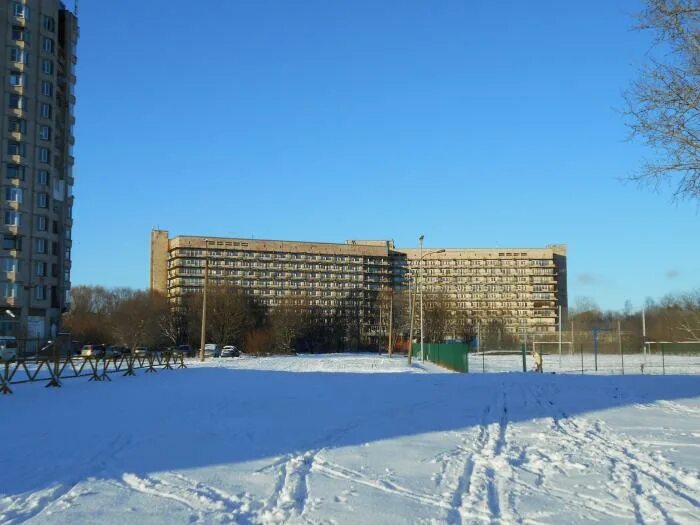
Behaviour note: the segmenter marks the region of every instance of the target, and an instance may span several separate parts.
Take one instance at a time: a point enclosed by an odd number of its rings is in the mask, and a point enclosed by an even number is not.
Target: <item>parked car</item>
[[[134,355],[138,357],[144,357],[148,356],[149,352],[149,348],[144,346],[136,346],[134,350]]]
[[[122,356],[125,352],[124,351],[124,347],[118,346],[107,346],[104,353],[104,357],[107,358],[114,358]]]
[[[184,344],[185,345],[180,345],[177,347],[178,351],[182,353],[185,357],[193,357],[195,356],[195,352],[191,347],[190,345]]]
[[[226,357],[239,357],[240,353],[236,346],[232,345],[227,345],[222,348],[220,356],[223,358]]]
[[[105,353],[105,346],[103,345],[88,344],[83,346],[81,350],[81,357],[102,357]]]
[[[220,357],[220,349],[219,349],[217,344],[211,343],[207,343],[204,348],[205,354],[206,356],[211,357]]]
[[[16,337],[12,336],[0,336],[0,361],[9,361],[13,360],[17,358],[18,348]]]

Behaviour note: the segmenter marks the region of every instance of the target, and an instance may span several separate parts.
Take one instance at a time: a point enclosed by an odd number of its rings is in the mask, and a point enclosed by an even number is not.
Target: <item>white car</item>
[[[240,353],[236,346],[231,345],[227,345],[223,347],[220,355],[222,358],[227,357],[239,357]]]
[[[11,361],[17,358],[17,351],[18,347],[16,338],[13,336],[0,336],[0,361]]]
[[[206,356],[213,357],[220,357],[220,351],[217,344],[213,343],[207,343],[204,347],[204,351]]]

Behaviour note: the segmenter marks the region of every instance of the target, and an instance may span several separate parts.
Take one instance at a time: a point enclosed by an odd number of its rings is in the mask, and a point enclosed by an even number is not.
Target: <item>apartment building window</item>
[[[42,49],[44,52],[53,54],[54,52],[54,48],[55,44],[53,39],[46,37],[42,37]]]
[[[8,130],[11,134],[13,132],[20,133],[26,133],[26,120],[21,118],[13,117],[8,117]]]
[[[11,32],[13,40],[18,41],[29,42],[29,30],[23,27],[19,26],[12,26],[12,32]]]
[[[47,252],[47,243],[46,239],[39,238],[35,238],[35,249],[36,253],[42,254],[46,254]]]
[[[21,267],[21,261],[13,257],[2,257],[2,266],[0,266],[1,271],[6,272],[19,272]]]
[[[17,283],[12,283],[6,282],[8,283],[0,283],[0,295],[6,298],[19,298],[21,288],[20,287],[21,285]]]
[[[46,300],[47,296],[47,287],[44,285],[39,285],[34,288],[34,299],[39,300]]]
[[[37,231],[44,232],[48,231],[48,220],[46,216],[37,216],[36,219],[36,227]]]
[[[49,75],[53,75],[54,71],[54,64],[52,60],[47,58],[43,58],[41,62],[41,69],[44,74]]]
[[[46,141],[50,141],[51,137],[51,129],[49,126],[45,125],[40,125],[39,128],[39,138],[42,140]]]
[[[11,202],[22,203],[23,201],[23,191],[21,188],[11,187],[7,187],[5,194],[6,200]]]
[[[8,107],[11,109],[25,109],[27,104],[26,97],[20,95],[14,94],[10,94],[8,101]]]
[[[31,19],[30,18],[30,11],[29,7],[19,2],[13,2],[12,6],[12,10],[13,16],[27,20]]]
[[[5,211],[4,218],[4,224],[8,226],[21,226],[21,214],[15,211],[9,210]]]
[[[13,141],[8,141],[7,150],[7,154],[11,156],[15,156],[26,157],[26,147],[25,143],[21,142]]]
[[[49,206],[49,197],[48,193],[37,193],[37,207],[42,208],[48,208]]]
[[[6,178],[10,179],[14,179],[25,180],[25,166],[21,165],[13,164],[6,164]]]
[[[11,71],[8,77],[9,84],[16,87],[25,85],[25,74],[21,72]]]
[[[34,275],[38,277],[43,277],[47,275],[47,268],[48,266],[46,262],[40,261],[36,261],[34,265]]]
[[[15,63],[28,64],[28,55],[27,51],[21,48],[15,47],[10,47],[10,60]]]
[[[45,15],[43,15],[42,20],[42,28],[46,31],[51,33],[55,32],[55,19],[49,16]]]
[[[52,97],[53,93],[53,84],[50,82],[42,79],[41,84],[41,94],[44,96],[48,97]]]
[[[50,119],[52,115],[52,107],[49,103],[42,102],[40,105],[40,113],[41,117],[46,119]]]
[[[50,164],[51,158],[51,153],[49,149],[48,148],[40,147],[39,150],[39,161],[43,163]]]
[[[3,235],[2,248],[6,250],[15,250],[20,251],[22,248],[22,237],[15,235],[7,234]]]
[[[48,186],[50,181],[50,178],[48,170],[39,170],[37,173],[37,184],[39,185]]]

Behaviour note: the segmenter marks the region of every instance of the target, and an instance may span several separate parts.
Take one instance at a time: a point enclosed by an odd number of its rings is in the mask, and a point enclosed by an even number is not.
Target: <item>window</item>
[[[47,268],[48,266],[46,262],[40,261],[36,261],[34,264],[34,275],[38,277],[42,277],[46,276],[47,272]]]
[[[40,105],[40,113],[41,117],[46,119],[50,119],[52,114],[52,107],[49,103],[42,102]]]
[[[16,47],[10,47],[10,60],[15,63],[28,64],[28,53],[24,49]]]
[[[42,208],[48,208],[49,204],[48,193],[37,193],[37,207]]]
[[[47,75],[53,75],[54,69],[54,65],[52,60],[44,58],[41,63],[41,68],[43,73]]]
[[[47,287],[44,285],[39,285],[34,287],[34,299],[39,300],[46,300]]]
[[[14,155],[24,157],[26,153],[26,147],[25,143],[21,142],[12,141],[8,141],[7,154],[11,156]]]
[[[54,51],[54,43],[53,39],[46,37],[42,37],[42,50],[47,53],[53,53]]]
[[[20,95],[14,94],[9,94],[9,100],[8,104],[9,108],[14,109],[20,109],[20,110],[25,108],[27,103],[25,97]]]
[[[42,140],[49,141],[51,138],[51,128],[48,126],[44,125],[40,125],[39,128],[39,138]]]
[[[7,272],[20,272],[20,267],[21,262],[17,259],[12,257],[3,257],[0,266],[0,271]]]
[[[9,210],[5,211],[4,218],[4,224],[8,226],[21,226],[21,215],[15,211]]]
[[[39,238],[35,238],[35,249],[36,253],[42,254],[46,254],[47,250],[47,243],[46,239]]]
[[[18,41],[29,42],[29,30],[20,26],[12,26],[12,40]]]
[[[48,170],[39,170],[37,173],[37,184],[40,185],[48,186],[49,184],[50,178]]]
[[[18,18],[22,18],[26,20],[30,20],[30,11],[29,7],[19,2],[13,2],[12,7],[12,11],[14,16]]]
[[[36,227],[37,231],[44,232],[48,230],[48,220],[46,216],[37,216],[36,219]]]
[[[12,71],[8,77],[9,84],[12,86],[25,86],[25,74],[20,72]]]
[[[5,196],[7,201],[21,203],[23,202],[23,191],[21,188],[11,187],[6,188]]]
[[[14,117],[8,117],[8,132],[26,133],[26,120],[20,118]]]
[[[4,296],[6,298],[15,298],[19,297],[21,284],[15,283],[10,283],[8,282],[0,284],[0,296]]]
[[[55,32],[55,19],[49,16],[45,15],[42,18],[42,27],[45,31],[50,32]]]
[[[51,157],[51,153],[49,149],[48,148],[40,147],[39,150],[39,161],[43,163],[50,164]]]
[[[6,164],[6,178],[10,179],[14,179],[25,180],[25,166],[21,165],[13,164]]]
[[[43,80],[42,82],[41,80],[41,94],[44,96],[48,97],[52,97],[53,93],[53,85],[51,82]]]

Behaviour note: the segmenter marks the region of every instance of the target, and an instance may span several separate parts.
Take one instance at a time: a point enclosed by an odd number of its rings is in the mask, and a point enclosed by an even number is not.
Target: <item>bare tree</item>
[[[656,185],[672,179],[677,179],[674,198],[700,198],[700,29],[700,0],[647,0],[647,8],[640,14],[639,29],[652,31],[655,35],[656,49],[663,52],[662,59],[650,58],[650,64],[643,69],[639,78],[627,91],[625,114],[632,136],[640,138],[658,153],[657,158],[647,162],[633,179],[642,182],[650,182]]]
[[[442,294],[425,294],[424,299],[425,303],[423,316],[424,316],[423,322],[425,331],[424,338],[425,342],[438,343],[443,341],[448,334],[451,317],[447,302]]]

